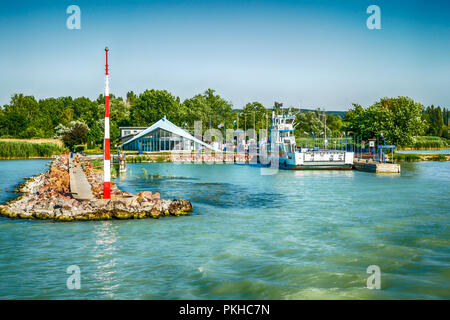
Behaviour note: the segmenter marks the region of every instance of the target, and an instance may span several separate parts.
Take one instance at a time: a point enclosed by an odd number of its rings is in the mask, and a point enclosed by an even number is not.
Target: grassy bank
[[[417,137],[413,137],[413,141],[410,145],[406,146],[402,146],[397,149],[401,150],[416,150],[439,149],[443,149],[450,148],[449,140],[448,140],[444,138],[432,136],[415,136]]]
[[[97,155],[101,154],[100,155],[104,153],[103,149],[99,148],[94,148],[96,149],[85,149],[84,152],[85,154],[90,155]]]
[[[91,165],[93,169],[98,171],[103,172],[103,168],[104,164],[103,159],[92,159],[90,160],[84,160],[85,162],[89,162]],[[115,166],[111,163],[110,172],[112,178],[113,178],[117,177],[117,174],[118,172]]]
[[[54,155],[63,153],[66,149],[54,143],[46,142],[41,143],[37,142],[17,141],[6,141],[2,140],[4,141],[0,141],[0,159],[16,159],[39,158],[48,158]]]
[[[410,162],[415,161],[421,161],[421,159],[420,155],[416,154],[410,154],[398,153],[394,153],[394,160],[395,162],[402,161]]]
[[[450,155],[440,154],[416,154],[398,153],[394,153],[394,158],[395,162],[402,161],[410,162],[417,161],[450,161]]]
[[[22,139],[8,138],[2,138],[1,137],[0,142],[7,141],[19,142],[38,143],[50,143],[55,144],[61,147],[64,147],[64,145],[63,141],[59,139],[41,138]]]
[[[171,160],[170,156],[168,154],[167,156],[163,155],[156,155],[152,156],[137,156],[127,157],[127,162],[133,163],[148,162],[170,162]]]

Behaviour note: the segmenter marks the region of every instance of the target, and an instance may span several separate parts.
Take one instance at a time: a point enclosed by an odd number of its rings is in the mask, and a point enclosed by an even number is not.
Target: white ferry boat
[[[269,158],[273,165],[278,161],[279,169],[296,170],[343,170],[352,169],[354,157],[354,153],[340,150],[312,148],[296,148],[295,136],[293,135],[295,116],[276,116],[273,113],[272,120],[271,132],[268,143],[268,148],[275,146],[278,152],[270,152]]]

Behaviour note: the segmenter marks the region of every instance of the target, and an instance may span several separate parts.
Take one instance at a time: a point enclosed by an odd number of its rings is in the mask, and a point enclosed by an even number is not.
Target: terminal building
[[[146,127],[119,127],[120,132],[120,136],[118,140],[122,143],[132,138],[138,134],[148,128]]]
[[[151,126],[141,131],[142,128],[136,128],[140,132],[124,142],[121,146],[123,150],[130,151],[148,152],[149,151],[173,151],[177,150],[182,151],[186,151],[201,150],[206,148],[211,149],[211,146],[204,142],[196,138],[186,131],[180,128],[168,120],[164,117]],[[127,128],[123,131],[131,131],[135,128]]]

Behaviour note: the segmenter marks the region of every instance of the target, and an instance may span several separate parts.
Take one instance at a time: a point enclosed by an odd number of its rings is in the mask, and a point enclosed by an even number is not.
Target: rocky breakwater
[[[39,175],[29,178],[19,189],[22,195],[0,206],[0,214],[13,218],[50,219],[60,221],[88,220],[129,219],[140,218],[158,218],[162,216],[173,216],[188,215],[192,208],[191,202],[183,199],[166,200],[160,198],[160,194],[147,191],[140,192],[136,195],[121,191],[113,182],[111,186],[111,199],[102,199],[103,185],[103,176],[101,172],[89,168],[84,171],[91,185],[95,199],[83,201],[79,201],[73,198],[70,192],[68,165],[68,154],[56,157],[48,171]]]

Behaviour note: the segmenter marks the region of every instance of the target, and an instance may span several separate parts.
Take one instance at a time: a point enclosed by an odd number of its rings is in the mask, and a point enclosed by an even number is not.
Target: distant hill
[[[326,111],[326,113],[334,116],[338,115],[339,116],[342,118],[346,115],[344,114],[348,111]],[[303,112],[313,112],[316,110],[308,109],[300,109],[302,113]]]
[[[344,118],[345,114],[347,111],[326,111],[327,114],[335,116],[339,116],[342,118]],[[309,109],[300,109],[294,108],[295,110],[299,110],[302,112],[314,112],[317,110]],[[233,109],[233,112],[238,113],[238,112],[242,112],[242,109]],[[271,110],[271,108],[268,109]]]

